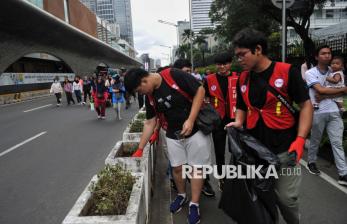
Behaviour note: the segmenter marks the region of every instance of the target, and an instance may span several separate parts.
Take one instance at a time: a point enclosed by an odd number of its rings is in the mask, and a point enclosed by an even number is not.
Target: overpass
[[[25,55],[38,52],[50,54],[60,59],[70,66],[75,74],[91,74],[100,63],[104,63],[111,67],[129,67],[140,66],[142,63],[113,48],[92,36],[83,32],[67,23],[23,0],[0,0],[0,75],[13,63]]]

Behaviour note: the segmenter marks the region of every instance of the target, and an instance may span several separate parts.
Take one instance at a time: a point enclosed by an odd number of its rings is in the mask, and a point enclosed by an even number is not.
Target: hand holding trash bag
[[[155,130],[153,134],[152,135],[149,140],[150,144],[152,144],[158,141],[159,137],[159,130]]]
[[[297,164],[298,163],[302,157],[305,143],[305,139],[303,137],[299,136],[297,136],[296,140],[293,142],[292,143],[289,148],[288,153],[290,156],[293,153],[297,156],[293,157],[296,161]],[[293,164],[294,166],[295,164],[295,163]]]

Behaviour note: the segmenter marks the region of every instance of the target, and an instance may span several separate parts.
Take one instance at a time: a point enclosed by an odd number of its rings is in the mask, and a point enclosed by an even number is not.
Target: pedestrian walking
[[[98,76],[97,81],[93,87],[93,91],[92,95],[94,100],[94,104],[95,110],[97,113],[98,120],[99,119],[105,119],[106,103],[106,101],[108,97],[108,89],[105,85],[105,83],[102,77],[103,76]]]
[[[72,95],[73,89],[73,87],[70,81],[69,82],[67,75],[66,77],[65,75],[64,80],[63,86],[67,100],[67,104],[70,105],[70,102],[74,102],[72,103],[75,104],[75,102]]]
[[[77,101],[77,103],[82,104],[82,96],[83,86],[81,84],[79,76],[76,76],[73,83],[73,90],[75,94]]]
[[[119,120],[121,120],[121,110],[122,106],[125,102],[125,98],[124,97],[125,93],[125,89],[124,84],[120,81],[120,77],[119,75],[115,75],[114,77],[113,75],[113,81],[110,87],[110,91],[112,94],[112,101],[113,107],[116,113],[116,118]]]
[[[339,108],[333,99],[337,95],[347,94],[347,87],[333,88],[324,87],[324,84],[332,71],[329,65],[332,57],[331,52],[331,48],[327,45],[317,47],[315,55],[318,65],[305,72],[305,79],[309,88],[310,99],[318,104],[314,111],[313,117],[313,121],[310,138],[310,144],[308,150],[308,167],[310,174],[319,175],[320,171],[316,164],[318,150],[324,130],[326,129],[330,141],[334,156],[335,162],[339,174],[338,184],[347,185],[347,169],[344,149],[342,144],[344,127],[343,121],[341,117]],[[319,95],[325,95],[322,100],[318,99]]]
[[[91,88],[92,84],[91,79],[90,77],[85,76],[83,82],[83,105],[85,105],[87,101],[87,96],[89,100],[90,103],[91,101]]]
[[[51,86],[50,93],[54,93],[57,101],[57,106],[60,106],[61,105],[61,101],[63,89],[60,82],[59,83],[59,78],[60,77],[56,76],[53,81],[52,85]]]

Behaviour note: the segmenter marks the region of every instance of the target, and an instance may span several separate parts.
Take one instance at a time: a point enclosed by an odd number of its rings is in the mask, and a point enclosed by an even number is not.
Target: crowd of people
[[[67,105],[75,104],[84,105],[89,104],[92,110],[96,111],[98,119],[105,119],[106,115],[106,107],[111,106],[115,111],[116,119],[121,120],[121,116],[122,108],[128,109],[130,105],[130,94],[126,93],[123,81],[124,77],[120,74],[116,73],[112,75],[104,75],[101,73],[90,76],[86,76],[82,79],[80,76],[76,75],[73,81],[70,81],[67,76],[64,79],[63,83],[61,84],[58,76],[54,78],[53,82],[51,86],[50,92],[54,94],[56,98],[58,107],[62,105],[62,96],[65,92]],[[74,95],[76,99],[75,102]]]
[[[95,109],[98,119],[105,119],[106,104],[111,104],[115,111],[116,118],[121,120],[121,109],[125,103],[125,108],[129,107],[129,96],[137,92],[140,109],[144,104],[146,108],[146,120],[138,148],[132,156],[141,157],[144,148],[148,141],[153,142],[160,140],[169,161],[167,170],[170,177],[173,189],[178,192],[170,207],[170,212],[177,214],[188,201],[186,190],[186,181],[181,174],[183,165],[212,165],[213,152],[216,159],[217,174],[221,175],[223,167],[226,163],[225,158],[227,129],[231,127],[245,130],[269,149],[280,160],[280,169],[294,170],[300,167],[299,162],[303,155],[306,140],[309,139],[307,158],[308,169],[311,174],[319,175],[320,171],[316,163],[318,150],[325,129],[330,141],[339,177],[337,182],[347,187],[347,168],[343,142],[344,125],[342,115],[345,110],[343,103],[343,95],[347,94],[344,71],[344,58],[333,54],[329,46],[325,45],[317,47],[315,54],[316,65],[303,63],[300,71],[297,67],[287,63],[272,61],[267,55],[268,48],[266,36],[257,30],[246,28],[239,32],[233,39],[234,53],[221,53],[215,57],[216,73],[207,70],[201,75],[196,67],[193,72],[190,61],[180,58],[171,66],[161,68],[156,72],[151,73],[141,68],[132,68],[122,75],[105,76],[101,75],[81,78],[77,75],[72,83],[66,76],[62,86],[57,76],[50,89],[57,99],[57,106],[61,105],[62,92],[65,92],[68,105],[75,104],[74,94],[78,104],[85,105],[88,99]],[[281,175],[275,182],[272,189],[273,194],[276,199],[267,203],[278,209],[287,223],[296,224],[300,222],[299,191],[302,180],[301,175]],[[204,179],[194,173],[190,179],[191,195],[187,219],[190,224],[199,223],[201,218],[199,207],[201,193],[207,196],[216,196],[209,182],[210,176]],[[196,121],[203,104],[210,104],[220,117],[220,125],[208,134],[201,132]],[[231,180],[223,178],[218,180],[218,189],[222,192],[232,184]],[[243,68],[242,72],[231,71],[231,65],[234,60]],[[268,212],[274,224],[278,221],[277,209]],[[246,212],[237,223],[249,223]],[[231,196],[222,194],[222,198]]]
[[[267,55],[268,45],[264,34],[253,29],[246,28],[235,35],[233,42],[235,59],[244,70],[239,73],[230,70],[233,59],[231,53],[223,53],[215,57],[217,72],[201,76],[196,69],[193,74],[190,62],[183,59],[177,60],[173,66],[162,68],[157,72],[152,73],[140,68],[134,68],[127,71],[124,80],[125,89],[130,93],[137,92],[145,95],[146,119],[138,148],[132,156],[141,157],[145,145],[158,139],[160,131],[166,135],[164,143],[169,163],[170,176],[172,176],[177,195],[170,205],[170,211],[174,214],[179,212],[188,201],[186,190],[186,181],[182,176],[182,166],[211,165],[213,152],[215,155],[218,173],[222,173],[222,166],[226,164],[225,155],[227,129],[232,127],[245,130],[264,145],[277,156],[280,162],[280,169],[293,170],[300,167],[299,162],[303,155],[306,139],[311,139],[308,151],[308,168],[310,173],[318,175],[320,172],[316,164],[317,154],[323,131],[327,129],[331,144],[339,177],[337,182],[347,187],[347,169],[342,141],[344,128],[341,114],[344,110],[341,97],[347,93],[347,89],[344,85],[343,58],[336,56],[332,57],[331,49],[327,46],[318,47],[315,54],[317,65],[301,73],[299,69],[287,63],[272,61]],[[302,179],[300,174],[279,176],[272,188],[275,199],[263,203],[279,209],[285,221],[291,224],[300,223],[299,192]],[[208,182],[208,178],[204,179],[194,174],[190,180],[191,194],[187,219],[190,224],[199,223],[201,218],[199,204],[201,193],[211,196],[215,194]],[[196,121],[203,104],[210,104],[220,116],[221,122],[210,134],[205,134],[199,129]],[[247,218],[252,217],[251,209],[246,210],[242,217],[238,219],[238,223],[250,223]],[[230,185],[230,179],[219,179],[219,190],[223,192]],[[278,222],[277,209],[269,211],[273,224]],[[259,219],[257,223],[269,223]],[[300,110],[293,106],[295,102]],[[229,196],[222,194],[222,198]]]

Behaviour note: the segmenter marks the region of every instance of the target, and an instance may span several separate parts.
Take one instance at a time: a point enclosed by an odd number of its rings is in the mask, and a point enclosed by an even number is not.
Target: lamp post
[[[177,48],[179,45],[179,38],[178,25],[174,23],[162,20],[158,20],[158,22],[164,24],[174,26],[176,28],[177,40]]]
[[[171,53],[172,49],[171,51],[172,47],[170,46],[164,45],[160,45],[158,46],[169,48],[170,62],[171,64],[172,62],[172,58]]]
[[[192,5],[192,0],[189,0],[189,12],[190,28],[190,44],[191,58],[192,70],[194,67],[193,52],[193,46],[192,33],[193,35],[192,26],[192,7],[191,3]]]

